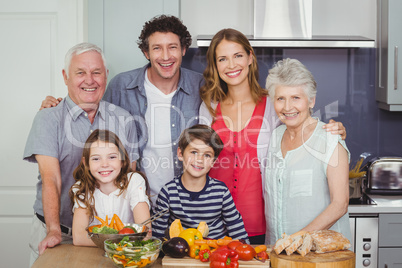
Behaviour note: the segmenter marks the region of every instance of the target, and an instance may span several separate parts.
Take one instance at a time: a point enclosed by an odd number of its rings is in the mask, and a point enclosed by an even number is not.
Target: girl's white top
[[[127,175],[130,181],[127,188],[120,196],[119,194],[120,190],[118,189],[108,195],[104,194],[97,187],[94,193],[95,204],[95,208],[97,212],[97,216],[105,220],[106,214],[110,220],[114,214],[119,216],[123,223],[134,223],[133,210],[138,203],[145,202],[150,206],[148,198],[146,194],[145,179],[138,173],[130,173]],[[75,199],[73,210],[74,211],[77,207],[86,208],[84,204]],[[90,223],[90,225],[99,224],[101,223],[95,218],[94,221]],[[77,190],[74,186],[80,184],[79,180],[73,187],[74,195]]]

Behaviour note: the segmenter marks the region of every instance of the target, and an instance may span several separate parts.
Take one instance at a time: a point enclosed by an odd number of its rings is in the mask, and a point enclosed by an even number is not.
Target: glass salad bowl
[[[113,262],[116,267],[150,267],[157,259],[161,250],[162,242],[159,238],[152,237],[146,240],[139,240],[130,236],[126,236],[122,238],[112,239],[108,239],[104,241],[104,247],[106,254]]]

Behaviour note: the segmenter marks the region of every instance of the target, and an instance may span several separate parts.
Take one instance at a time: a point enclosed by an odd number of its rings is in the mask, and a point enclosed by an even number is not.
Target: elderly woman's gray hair
[[[101,55],[105,68],[106,71],[107,69],[106,62],[104,54],[102,50],[97,46],[93,44],[84,42],[85,43],[80,43],[76,45],[69,49],[65,56],[65,64],[64,69],[68,79],[69,73],[69,69],[73,55],[79,55],[86,52],[90,51],[94,51],[99,53]]]
[[[277,86],[303,86],[305,93],[311,101],[316,95],[316,82],[313,76],[309,70],[298,60],[294,59],[287,58],[279,61],[275,64],[273,68],[269,70],[268,76],[266,80],[266,87],[272,102],[275,95],[275,91]]]

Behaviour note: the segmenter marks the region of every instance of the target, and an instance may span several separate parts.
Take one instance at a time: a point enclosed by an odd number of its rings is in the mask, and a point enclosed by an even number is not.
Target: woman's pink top
[[[238,132],[235,132],[228,129],[222,117],[219,103],[216,109],[216,121],[212,124],[212,128],[218,133],[224,144],[224,148],[220,154],[216,163],[209,173],[210,176],[224,182],[230,190],[237,208],[243,217],[245,228],[249,236],[253,236],[265,234],[266,226],[264,212],[264,203],[262,189],[262,179],[257,151],[257,141],[263,121],[267,98],[263,98],[257,105],[249,122],[245,128]]]

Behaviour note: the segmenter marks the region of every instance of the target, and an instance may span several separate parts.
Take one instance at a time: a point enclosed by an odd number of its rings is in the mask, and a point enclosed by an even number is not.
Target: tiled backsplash
[[[356,162],[362,152],[370,152],[374,156],[402,156],[402,112],[390,112],[379,109],[375,97],[375,49],[369,48],[336,48],[332,49],[314,48],[307,49],[255,48],[260,70],[260,84],[264,86],[268,71],[275,62],[283,58],[295,58],[301,61],[313,74],[317,82],[317,97],[314,113],[325,122],[332,118],[343,123],[347,130],[347,137],[346,142],[352,155],[352,164]],[[205,55],[207,48],[190,48],[183,60],[183,67],[202,73],[206,65]]]

